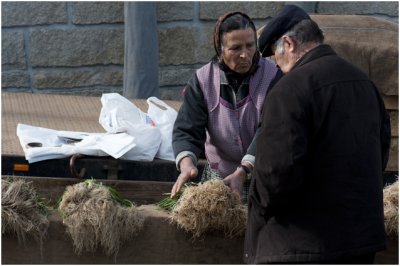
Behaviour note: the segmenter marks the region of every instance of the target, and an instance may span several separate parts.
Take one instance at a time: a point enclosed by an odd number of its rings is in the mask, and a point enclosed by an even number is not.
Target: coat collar
[[[299,59],[293,67],[291,71],[318,58],[325,56],[332,55],[336,55],[336,53],[332,48],[332,47],[326,44],[321,44],[307,52],[303,57]]]

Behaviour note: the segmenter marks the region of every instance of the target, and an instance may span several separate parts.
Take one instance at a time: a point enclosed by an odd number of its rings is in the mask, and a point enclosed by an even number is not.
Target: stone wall
[[[122,92],[124,51],[124,2],[6,2],[1,5],[2,23],[2,91],[90,95],[100,95],[105,92]],[[195,69],[207,62],[213,56],[212,33],[214,23],[219,16],[228,11],[239,10],[246,13],[254,19],[257,27],[264,25],[286,2],[247,2],[194,2],[157,2],[159,53],[159,81],[161,98],[165,99],[180,100],[182,89]],[[291,2],[301,6],[310,13],[321,14],[354,14],[378,17],[398,23],[398,2]]]

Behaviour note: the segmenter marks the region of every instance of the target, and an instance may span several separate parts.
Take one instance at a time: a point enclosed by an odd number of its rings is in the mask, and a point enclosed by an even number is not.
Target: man
[[[260,49],[264,57],[274,55],[277,64],[285,74],[276,84],[266,98],[263,110],[262,123],[256,146],[256,156],[249,198],[249,217],[245,243],[245,262],[250,263],[331,263],[335,264],[374,263],[375,252],[385,249],[385,239],[382,192],[383,186],[383,171],[386,166],[390,141],[390,120],[377,89],[364,73],[337,55],[330,46],[323,44],[324,37],[318,25],[299,7],[287,5],[265,27],[259,38]]]

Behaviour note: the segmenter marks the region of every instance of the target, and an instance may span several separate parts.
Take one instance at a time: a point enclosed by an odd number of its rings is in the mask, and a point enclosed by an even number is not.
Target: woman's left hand
[[[237,168],[233,173],[227,176],[223,179],[224,184],[230,187],[232,190],[240,195],[243,189],[243,185],[247,177],[247,175],[245,171],[241,168]]]

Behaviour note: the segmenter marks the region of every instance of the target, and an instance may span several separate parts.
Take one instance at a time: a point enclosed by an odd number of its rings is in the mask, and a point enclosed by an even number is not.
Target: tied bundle
[[[2,234],[10,233],[16,235],[19,243],[25,243],[27,237],[32,237],[35,241],[39,243],[42,252],[43,241],[46,235],[49,224],[47,217],[48,212],[43,200],[39,198],[31,182],[20,179],[2,179]]]
[[[242,203],[239,195],[235,193],[220,180],[212,179],[196,186],[189,186],[185,188],[182,194],[171,212],[171,221],[193,235],[194,239],[202,236],[208,232],[222,232],[225,237],[231,238],[242,235],[245,231],[247,220],[247,208]]]
[[[92,179],[67,187],[63,195],[59,204],[59,210],[63,218],[63,222],[67,229],[67,233],[72,237],[75,254],[80,255],[83,251],[94,252],[100,245],[107,256],[113,255],[116,256],[122,243],[135,236],[143,229],[144,218],[133,203],[121,197],[119,193],[114,189],[97,182]]]
[[[384,211],[384,216],[385,226],[386,232],[388,236],[394,238],[398,238],[398,192],[399,182],[398,180],[392,184],[385,187],[383,191]]]

